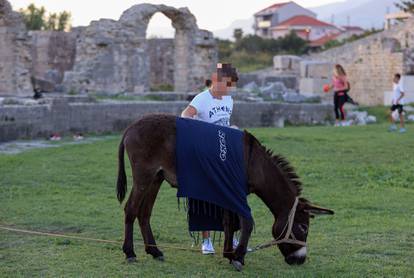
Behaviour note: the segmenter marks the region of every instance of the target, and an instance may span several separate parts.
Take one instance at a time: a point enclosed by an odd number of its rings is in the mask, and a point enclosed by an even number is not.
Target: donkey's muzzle
[[[293,264],[299,265],[303,264],[305,262],[306,258],[306,247],[303,247],[293,253],[285,257],[285,262],[290,265],[295,265]]]
[[[290,265],[300,265],[304,263],[306,259],[306,257],[299,257],[291,256],[291,255],[285,258],[285,262]]]

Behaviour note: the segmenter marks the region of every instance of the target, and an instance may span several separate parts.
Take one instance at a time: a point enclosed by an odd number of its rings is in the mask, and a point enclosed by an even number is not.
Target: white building
[[[309,10],[304,8],[292,1],[289,2],[277,3],[266,8],[254,14],[255,20],[254,26],[255,34],[263,38],[272,38],[271,28],[272,28],[289,19],[296,16],[305,16],[313,18],[316,18],[316,14]]]

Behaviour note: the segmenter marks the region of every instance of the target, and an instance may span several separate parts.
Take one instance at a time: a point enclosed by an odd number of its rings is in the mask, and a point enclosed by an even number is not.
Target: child
[[[395,131],[397,130],[392,113],[396,110],[398,110],[400,121],[400,128],[399,132],[402,133],[406,132],[405,126],[404,123],[403,107],[404,103],[404,99],[403,98],[405,94],[401,84],[400,81],[401,77],[402,76],[398,73],[394,75],[393,84],[393,92],[392,105],[390,109],[389,116],[389,120],[390,118],[391,125],[389,128],[389,132]]]

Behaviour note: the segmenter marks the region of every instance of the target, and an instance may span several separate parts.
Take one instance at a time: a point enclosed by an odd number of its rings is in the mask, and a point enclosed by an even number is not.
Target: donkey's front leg
[[[234,258],[233,246],[234,228],[234,219],[233,219],[228,211],[224,211],[223,214],[223,218],[224,238],[223,257],[229,259],[230,264],[231,262]]]
[[[239,218],[240,220],[241,234],[239,243],[234,253],[234,258],[232,262],[233,266],[237,269],[235,270],[241,271],[242,269],[242,265],[244,265],[244,258],[247,251],[248,242],[252,231],[253,229],[253,221],[252,219],[248,219],[240,216]]]

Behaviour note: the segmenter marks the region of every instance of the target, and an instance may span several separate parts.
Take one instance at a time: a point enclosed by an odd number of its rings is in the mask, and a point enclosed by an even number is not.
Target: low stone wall
[[[135,120],[147,114],[156,113],[164,113],[179,115],[189,102],[184,101],[166,102],[117,102],[85,103],[69,103],[63,99],[55,99],[52,104],[31,106],[17,105],[4,106],[0,108],[0,142],[26,138],[48,137],[52,133],[57,132],[64,135],[79,132],[87,133],[88,132],[101,133],[121,131]],[[309,124],[323,124],[333,119],[332,105],[310,104],[288,104],[266,103],[255,103],[235,102],[232,119],[232,123],[240,127],[280,127],[285,123],[294,125]]]

